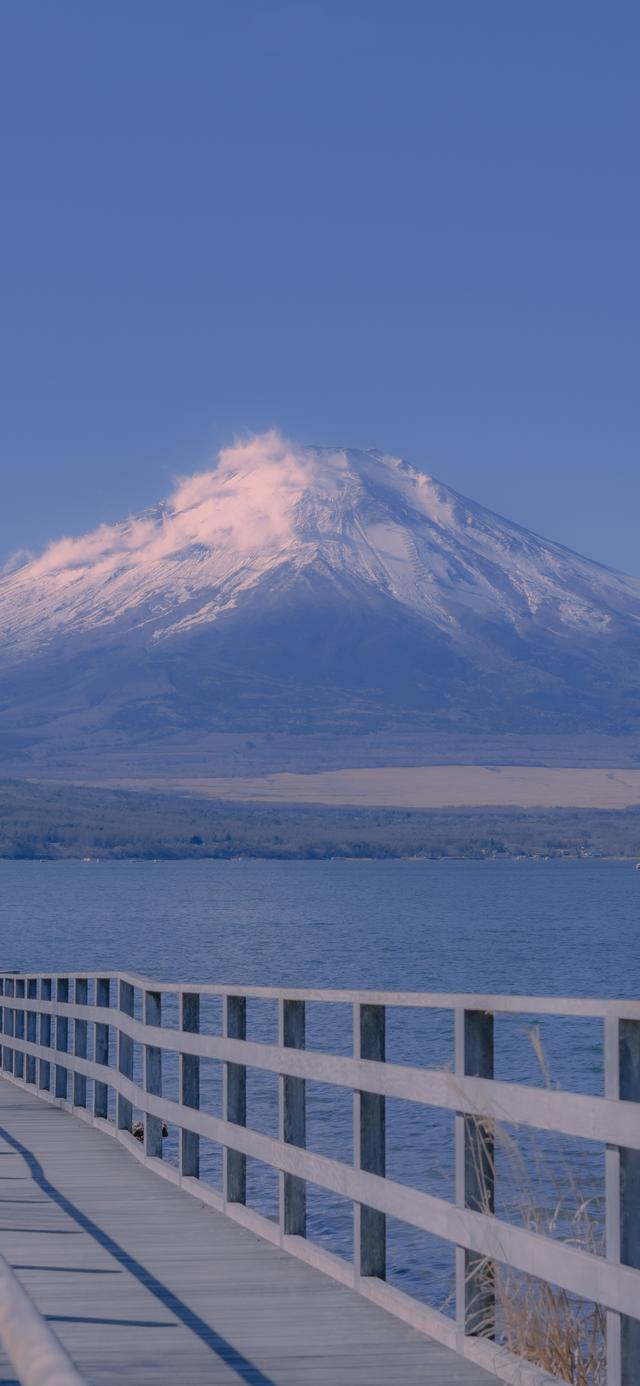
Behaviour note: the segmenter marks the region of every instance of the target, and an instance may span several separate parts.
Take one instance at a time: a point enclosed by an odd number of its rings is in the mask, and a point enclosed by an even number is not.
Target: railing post
[[[605,1149],[605,1226],[607,1259],[617,1265],[621,1263],[621,1197],[620,1178],[621,1172],[620,1147],[608,1144]],[[620,1094],[620,1025],[617,1016],[605,1017],[604,1026],[604,1094],[609,1100],[618,1101]],[[609,1309],[606,1315],[606,1344],[607,1386],[621,1386],[621,1315]]]
[[[94,1033],[94,1063],[108,1067],[109,1062],[109,1023],[95,1022]],[[106,1120],[108,1116],[108,1084],[102,1081],[94,1080],[94,1116]],[[108,1009],[110,1005],[110,978],[96,979],[95,996],[96,1007],[104,1007]]]
[[[621,1263],[640,1270],[640,1151],[622,1147],[620,1151],[620,1217]],[[622,1018],[620,1022],[620,1100],[640,1103],[640,1022]],[[637,1386],[640,1381],[640,1319],[621,1316],[621,1370],[622,1386]]]
[[[68,1052],[69,1023],[67,1016],[56,1015],[56,1050],[60,1053]],[[68,1067],[56,1063],[55,1070],[55,1094],[56,1098],[66,1099],[68,1084]],[[58,1003],[68,1004],[69,996],[69,982],[67,978],[58,978],[56,984],[56,998]]]
[[[303,1148],[306,1144],[306,1102],[305,1079],[282,1074],[278,1077],[279,1103],[279,1140]],[[279,1171],[279,1213],[281,1238],[287,1235],[306,1236],[306,1184],[303,1178]],[[305,1002],[297,1000],[282,999],[278,1000],[278,1042],[280,1046],[301,1049],[305,1049]]]
[[[455,1120],[456,1201],[458,1206],[492,1215],[495,1209],[495,1143],[493,1129],[488,1122],[457,1112]],[[459,1334],[492,1338],[495,1334],[495,1266],[479,1254],[456,1247],[456,1315]],[[458,1076],[471,1076],[492,1079],[494,1074],[494,1018],[492,1013],[458,1008],[455,1013],[455,1071]]]
[[[86,1059],[87,1055],[87,1020],[75,1019],[74,1024],[74,1055]],[[74,1073],[73,1078],[73,1104],[86,1109],[87,1101],[87,1084],[86,1075]],[[87,1005],[88,999],[88,980],[76,977],[74,985],[74,1000],[76,1005]]]
[[[246,1126],[246,1065],[226,1061],[223,1065],[223,1120],[242,1126]],[[225,1202],[246,1203],[246,1158],[244,1154],[225,1146],[223,1152],[223,1193]],[[246,1040],[246,997],[238,995],[225,995],[223,999],[223,1035],[228,1038]]]
[[[179,1082],[179,1100],[181,1105],[188,1108],[198,1110],[200,1106],[200,1060],[198,1056],[184,1053],[180,1057]],[[199,1161],[200,1143],[198,1134],[183,1127],[180,1133],[180,1147],[179,1151],[180,1173],[182,1177],[199,1178]],[[181,1028],[183,1032],[197,1034],[200,1030],[200,993],[183,992],[180,997],[181,1015]]]
[[[605,1158],[606,1200],[606,1259],[640,1270],[640,1152],[623,1147],[607,1146]],[[605,1096],[614,1100],[640,1102],[640,1022],[608,1016],[605,1020]],[[640,1320],[608,1311],[607,1316],[607,1386],[640,1386]]]
[[[353,1091],[353,1151],[355,1168],[384,1176],[386,1171],[385,1096],[364,1091]],[[384,1214],[356,1201],[353,1210],[354,1234],[354,1278],[356,1286],[362,1276],[386,1278],[386,1219]],[[386,1011],[384,1006],[355,1002],[353,1009],[353,1046],[354,1058],[385,1062]]]
[[[24,1040],[25,1036],[25,1013],[24,1009],[15,1011],[15,1019],[14,1034],[17,1039]],[[16,1049],[14,1059],[14,1071],[17,1078],[23,1079],[25,1066],[24,1059],[24,1052]],[[16,979],[15,992],[17,998],[25,998],[25,979]]]
[[[119,1029],[118,1034],[118,1070],[121,1075],[131,1080],[133,1079],[133,1039]],[[118,1092],[117,1097],[117,1129],[132,1131],[133,1107],[130,1099]],[[125,1016],[134,1017],[134,985],[119,979],[119,1009]]]
[[[51,1012],[40,1012],[39,1021],[39,1042],[41,1047],[50,1049],[52,1040],[52,1019]],[[41,1058],[38,1065],[38,1087],[44,1091],[51,1091],[51,1064],[49,1060]],[[40,985],[40,1000],[50,1004],[52,997],[52,983],[51,978],[41,978]]]
[[[6,1007],[3,1011],[3,1030],[6,1037],[13,1037],[14,1031],[14,1013],[12,1008]],[[7,1072],[12,1073],[14,1064],[14,1047],[3,1045],[3,1069]],[[5,978],[4,991],[5,996],[10,997],[14,996],[14,983],[13,978]]]
[[[145,1043],[144,1058],[144,1075],[145,1091],[151,1095],[162,1096],[162,1049],[158,1046]],[[144,1135],[145,1155],[162,1159],[162,1118],[146,1112],[144,1116]],[[161,1026],[161,992],[149,990],[144,992],[144,1024],[156,1027]]]
[[[26,1036],[28,1043],[33,1044],[37,1043],[37,1013],[29,1010],[26,1014]],[[32,1085],[36,1084],[36,1055],[27,1053],[26,1062],[26,1081]],[[27,983],[27,998],[32,1001],[37,999],[37,993],[38,987],[37,978],[30,978]]]

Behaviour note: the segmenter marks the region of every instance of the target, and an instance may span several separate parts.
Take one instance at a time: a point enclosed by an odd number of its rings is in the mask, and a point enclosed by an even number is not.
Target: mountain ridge
[[[0,740],[46,751],[52,742],[78,749],[97,737],[105,748],[139,740],[235,731],[346,736],[412,727],[452,733],[539,732],[634,734],[640,730],[640,581],[595,562],[495,514],[399,458],[373,450],[302,448],[273,431],[223,450],[217,467],[178,481],[169,499],[115,525],[105,525],[77,539],[61,539],[0,578]]]

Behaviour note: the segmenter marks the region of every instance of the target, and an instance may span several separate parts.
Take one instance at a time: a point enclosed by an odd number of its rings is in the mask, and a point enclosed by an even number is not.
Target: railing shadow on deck
[[[551,1380],[547,1373],[530,1374],[526,1363],[496,1342],[490,1266],[496,1262],[602,1306],[607,1314],[607,1386],[639,1386],[640,1366],[640,1002],[571,998],[240,987],[168,983],[124,972],[114,974],[0,975],[2,1018],[2,1069],[6,1077],[116,1136],[149,1167],[286,1250],[334,1277],[509,1382]],[[491,1162],[486,1160],[487,1137],[496,1121],[600,1143],[606,1156],[606,1256],[602,1257],[501,1219],[494,1212]],[[603,1023],[605,1097],[494,1080],[494,1016],[501,1013],[589,1017]],[[386,1098],[448,1110],[455,1114],[455,1203],[412,1188],[386,1177]],[[386,1220],[390,1217],[451,1243],[456,1255],[456,1322],[386,1282]],[[413,1067],[386,1062],[386,1016],[389,1007],[451,1010],[455,1021],[454,1071]],[[348,1089],[353,1096],[353,1165],[306,1149],[306,1082],[311,1081]],[[353,1264],[306,1239],[306,1191],[308,1182],[353,1202]],[[318,1003],[349,1007],[354,1021],[352,1057],[305,1049],[307,1007]],[[278,1075],[278,1138],[267,1136],[247,1125],[247,1068]],[[256,1159],[279,1172],[279,1223],[246,1207],[246,1159]],[[247,1039],[247,1007],[254,1000],[269,1000],[277,1006],[278,1036],[275,1045]],[[201,1108],[200,1060],[215,1059],[222,1065],[222,1116]],[[200,1179],[200,1142],[204,1137],[222,1148],[222,1189],[213,1190]],[[222,1000],[222,1034],[201,1031],[201,999],[215,996]],[[179,1100],[163,1095],[163,1054],[179,1056]],[[162,1161],[163,1123],[179,1128],[179,1166],[175,1170]],[[163,998],[168,994],[179,1003],[178,1029],[163,1024]],[[131,1137],[134,1107],[144,1114],[144,1145]],[[144,1057],[141,1082],[134,1079],[134,1048],[138,1044]],[[109,1093],[115,1095],[115,1120],[109,1121]],[[477,1329],[477,1302],[482,1302],[482,1334]],[[477,1173],[483,1170],[482,1198]]]
[[[48,1179],[39,1160],[5,1128],[0,1125],[0,1137],[24,1160],[31,1177],[47,1197],[117,1262],[122,1269],[134,1277],[185,1327],[195,1335],[248,1386],[274,1386],[273,1381],[181,1300],[168,1286],[121,1246],[118,1242],[77,1206]],[[94,1322],[157,1328],[170,1328],[175,1325],[153,1322],[102,1318],[93,1320],[71,1316],[50,1316],[48,1321],[63,1322]]]

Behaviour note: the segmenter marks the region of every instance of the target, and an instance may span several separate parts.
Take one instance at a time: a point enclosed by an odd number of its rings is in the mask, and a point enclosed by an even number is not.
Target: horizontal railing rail
[[[0,1256],[0,1342],[22,1386],[84,1386],[84,1382],[54,1332],[44,1319],[4,1257]]]
[[[163,983],[131,973],[19,975],[0,974],[3,1074],[113,1132],[153,1168],[221,1210],[331,1274],[510,1381],[523,1380],[523,1363],[491,1340],[495,1309],[490,1266],[496,1262],[601,1306],[607,1313],[608,1386],[638,1386],[640,1369],[640,1002],[572,999],[231,987]],[[495,1215],[494,1124],[519,1125],[600,1143],[605,1147],[606,1255],[602,1256]],[[495,1080],[493,1076],[494,1014],[590,1016],[603,1022],[605,1097]],[[455,1113],[456,1203],[386,1177],[385,1102],[389,1097]],[[386,1218],[392,1218],[451,1243],[456,1249],[456,1322],[386,1284]],[[386,1012],[397,1005],[453,1011],[455,1020],[454,1070],[421,1068],[385,1061]],[[306,1149],[306,1082],[346,1089],[353,1094],[353,1164]],[[353,1265],[306,1240],[306,1188],[310,1183],[352,1201],[354,1213]],[[327,1001],[353,1008],[353,1053],[351,1057],[305,1048],[306,1006]],[[268,1136],[247,1124],[247,1068],[278,1075],[278,1137]],[[272,1166],[281,1178],[279,1226],[246,1206],[246,1159]],[[247,1000],[277,1001],[278,1043],[247,1040]],[[221,1117],[200,1107],[200,1060],[217,1060],[223,1072]],[[200,1139],[215,1142],[223,1151],[222,1190],[210,1189],[200,1178]],[[204,995],[222,998],[222,1034],[200,1032],[200,1007]],[[169,1051],[179,1058],[178,1100],[163,1093],[162,1058]],[[178,1169],[162,1163],[162,1124],[179,1130]],[[177,998],[179,1027],[162,1025],[164,995]],[[144,1115],[144,1145],[132,1137],[133,1109]],[[137,1044],[144,1057],[142,1082],[134,1080],[134,1048]],[[109,1121],[109,1089],[115,1098],[115,1121]],[[135,1016],[137,992],[143,1019]]]
[[[421,1069],[306,1050],[294,1050],[276,1045],[152,1027],[120,1012],[112,1028],[142,1045],[150,1043],[164,1051],[241,1064],[268,1072],[374,1093],[420,1104],[458,1111],[486,1119],[522,1125],[583,1139],[613,1143],[640,1151],[640,1123],[638,1111],[632,1105],[600,1097],[491,1079],[463,1077],[447,1070]],[[15,1011],[64,1017],[74,1021],[100,1023],[105,1013],[97,1007],[5,997],[4,1007]],[[12,1040],[14,1048],[30,1053],[33,1046]],[[86,1076],[95,1077],[87,1068]]]
[[[114,981],[122,981],[142,991],[150,989],[160,993],[178,995],[185,993],[221,997],[241,995],[248,999],[265,1000],[296,1000],[340,1005],[357,1003],[382,1005],[388,1008],[412,1008],[438,1010],[475,1009],[498,1014],[569,1016],[600,1019],[613,1017],[640,1021],[640,1000],[597,997],[577,997],[490,993],[467,993],[392,991],[369,989],[351,989],[256,986],[159,980],[146,975],[128,971],[108,972],[90,971],[51,973],[28,973],[29,980],[37,981],[62,977],[69,981],[97,981],[107,977]],[[28,974],[0,974],[12,978]]]

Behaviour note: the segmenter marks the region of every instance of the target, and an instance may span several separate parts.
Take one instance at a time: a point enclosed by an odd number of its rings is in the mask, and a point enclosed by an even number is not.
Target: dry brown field
[[[372,806],[413,809],[491,807],[624,809],[640,804],[640,769],[536,767],[438,765],[422,767],[391,767],[347,769],[314,773],[276,773],[260,777],[186,777],[137,778],[90,781],[94,785],[151,792],[166,792],[231,802],[347,806]]]

